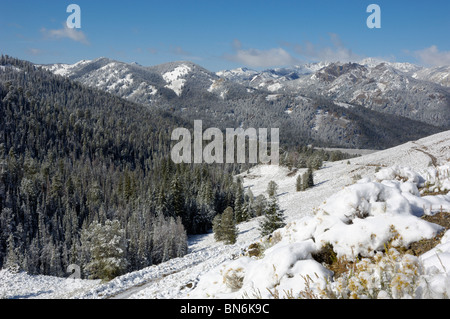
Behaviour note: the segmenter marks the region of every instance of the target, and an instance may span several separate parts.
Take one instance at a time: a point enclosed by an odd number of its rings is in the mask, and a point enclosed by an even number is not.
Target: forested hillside
[[[32,274],[65,275],[67,266],[71,264],[81,265],[84,277],[108,279],[122,273],[184,255],[187,251],[187,233],[207,232],[214,216],[233,203],[237,189],[232,177],[234,167],[174,165],[170,158],[170,132],[177,126],[189,127],[189,124],[162,111],[152,110],[97,90],[91,89],[38,68],[27,62],[2,56],[0,62],[0,266],[20,268]],[[98,246],[106,243],[108,247],[99,251]]]

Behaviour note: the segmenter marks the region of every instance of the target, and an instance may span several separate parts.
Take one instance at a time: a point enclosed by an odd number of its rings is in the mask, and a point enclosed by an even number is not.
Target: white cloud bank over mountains
[[[367,56],[353,52],[341,39],[337,33],[329,33],[329,43],[324,45],[316,44],[306,40],[302,43],[295,43],[283,42],[277,47],[262,50],[255,48],[244,48],[240,40],[236,39],[232,42],[233,54],[226,54],[223,56],[225,60],[236,62],[248,67],[261,68],[285,66],[291,66],[297,64],[301,64],[306,61],[313,62],[325,61],[330,62],[357,62],[367,58]],[[408,55],[416,59],[418,64],[435,67],[450,65],[450,51],[440,51],[435,44],[425,49],[414,51],[406,51]],[[382,57],[382,60],[395,60],[395,56],[391,56],[387,59]]]
[[[419,59],[420,62],[426,65],[435,67],[447,65],[450,65],[450,51],[439,51],[438,47],[436,45],[432,45],[431,47],[423,49],[423,50],[416,51],[414,52],[414,56]]]

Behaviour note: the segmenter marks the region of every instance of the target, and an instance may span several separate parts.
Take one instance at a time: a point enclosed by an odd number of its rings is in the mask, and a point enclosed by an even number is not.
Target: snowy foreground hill
[[[315,187],[304,192],[295,192],[296,177],[304,171],[291,172],[287,168],[275,166],[257,166],[242,175],[245,187],[250,188],[255,196],[265,192],[271,179],[279,185],[278,194],[280,207],[284,210],[287,226],[277,231],[269,238],[259,238],[259,218],[240,224],[238,240],[235,245],[226,245],[215,241],[212,234],[191,237],[189,251],[186,256],[119,277],[107,283],[91,280],[58,278],[45,276],[30,276],[24,273],[14,274],[4,270],[0,271],[0,298],[231,298],[291,298],[302,297],[347,298],[351,297],[394,298],[445,298],[450,296],[450,233],[437,224],[426,221],[423,217],[438,214],[450,214],[450,131],[350,160],[328,163],[314,173]],[[337,260],[357,259],[352,273],[335,278],[333,272],[325,267],[317,258],[325,247],[332,247]],[[417,256],[400,253],[398,248],[382,254],[386,247],[406,247],[421,240],[434,238],[439,235],[439,242],[437,246]],[[259,253],[251,255],[249,247],[258,248]]]

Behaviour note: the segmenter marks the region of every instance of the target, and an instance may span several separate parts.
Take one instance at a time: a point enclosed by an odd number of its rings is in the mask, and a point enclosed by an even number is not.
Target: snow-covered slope
[[[32,276],[22,272],[18,274],[5,270],[0,270],[0,299],[69,299],[74,298],[83,293],[98,286],[100,284],[100,280],[87,280],[67,278],[62,278],[40,275]]]
[[[83,280],[62,293],[58,285],[66,280],[43,276],[29,277],[0,272],[0,296],[24,298],[48,298],[61,296],[83,298],[214,298],[271,297],[266,288],[290,291],[295,294],[306,288],[303,276],[311,275],[323,287],[325,279],[332,274],[310,256],[325,241],[331,242],[339,255],[358,254],[370,256],[388,239],[394,239],[396,232],[400,235],[396,240],[405,243],[434,236],[440,228],[418,218],[424,214],[432,214],[441,210],[450,213],[450,130],[436,135],[347,161],[328,163],[314,174],[315,187],[304,192],[295,192],[296,176],[304,171],[290,172],[287,168],[275,166],[258,166],[243,174],[244,186],[251,189],[255,196],[265,193],[268,182],[272,180],[279,184],[278,195],[279,203],[285,214],[287,226],[278,231],[277,240],[260,258],[243,256],[245,249],[255,242],[261,242],[258,229],[260,217],[239,225],[238,242],[234,245],[226,246],[215,241],[212,234],[190,237],[190,252],[186,256],[119,277],[106,284],[99,284]],[[441,239],[441,245],[420,257],[420,261],[424,266],[423,274],[436,292],[450,291],[450,233]],[[417,187],[427,183],[430,192],[440,188],[441,193],[445,191],[448,195],[420,196]],[[232,289],[225,279],[228,275],[243,279],[240,287]],[[7,288],[14,284],[14,291]]]
[[[423,73],[417,72],[414,78],[411,73],[402,71],[414,69],[386,63],[382,63],[375,66],[352,63],[333,63],[316,72],[292,81],[287,82],[283,85],[282,90],[293,92],[301,92],[305,94],[314,94],[329,98],[335,101],[349,104],[363,106],[380,112],[394,114],[436,125],[446,126],[450,125],[450,91],[440,84],[430,82],[431,76],[425,81],[417,75]]]
[[[191,69],[188,65],[182,64],[173,70],[169,72],[164,73],[163,76],[164,79],[167,83],[166,87],[173,90],[178,96],[180,96],[182,92],[186,80],[182,78],[191,71]]]
[[[73,64],[64,64],[60,63],[42,66],[57,75],[66,76],[70,76],[74,71],[91,62],[93,62],[90,60],[83,60]]]
[[[173,94],[181,96],[186,87],[199,86],[208,84],[212,81],[219,79],[216,75],[191,62],[184,61],[167,63],[160,65],[149,67],[145,67],[135,63],[126,63],[102,57],[91,61],[81,61],[72,65],[63,64],[41,65],[55,74],[71,78],[88,86],[97,88],[130,100],[135,102],[149,105],[157,101],[159,96],[164,96],[169,99]]]
[[[412,76],[414,78],[427,81],[433,82],[439,84],[443,86],[450,87],[450,66],[444,66],[442,67],[437,67],[428,69],[424,69],[416,71]]]
[[[221,77],[258,89],[265,89],[272,93],[285,94],[300,94],[308,96],[322,96],[332,100],[335,104],[356,105],[363,106],[380,112],[394,114],[436,125],[447,127],[450,125],[450,91],[448,90],[450,78],[450,67],[430,68],[425,68],[409,63],[398,63],[369,58],[355,63],[328,63],[324,62],[279,69],[270,69],[259,72],[242,68],[229,71],[223,71],[216,73]]]
[[[162,79],[161,75],[147,70],[143,67],[135,63],[129,64],[105,58],[99,58],[91,61],[84,60],[72,65],[63,64],[43,65],[42,66],[55,74],[67,77],[80,82],[88,86],[97,88],[104,91],[120,96],[135,102],[148,104],[157,99],[158,89],[168,83]]]
[[[376,250],[383,250],[384,244],[390,240],[397,240],[396,244],[402,244],[406,246],[410,243],[434,236],[442,228],[418,218],[424,214],[431,214],[441,211],[450,212],[450,132],[351,160],[351,162],[329,163],[315,174],[316,187],[304,193],[295,193],[295,175],[287,176],[289,172],[280,168],[261,166],[251,170],[244,180],[247,187],[251,187],[255,195],[262,193],[271,179],[279,183],[279,198],[281,207],[285,209],[288,225],[279,231],[273,246],[266,250],[262,258],[241,257],[222,264],[201,277],[196,287],[188,296],[204,298],[208,297],[223,298],[257,297],[270,298],[276,289],[282,297],[283,292],[295,297],[307,287],[305,279],[308,275],[321,289],[330,280],[331,272],[311,257],[324,244],[331,243],[338,256],[373,256]],[[433,291],[450,291],[449,269],[450,261],[450,231],[442,240],[441,246],[423,256],[420,260],[425,266],[423,278],[432,283]],[[436,183],[435,177],[440,175],[441,190],[445,188],[449,195],[431,196],[420,196],[416,186],[425,184],[425,179],[431,183]],[[241,278],[241,284],[238,288],[229,283],[230,278]],[[378,172],[376,167],[385,167]],[[439,265],[439,258],[444,263]]]

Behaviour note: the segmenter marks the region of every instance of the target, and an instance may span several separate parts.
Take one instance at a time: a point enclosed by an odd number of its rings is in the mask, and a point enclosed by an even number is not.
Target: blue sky
[[[107,57],[127,62],[137,62],[143,65],[154,65],[170,61],[189,60],[214,71],[244,66],[260,69],[324,60],[354,61],[368,57],[433,66],[450,64],[450,0],[415,1],[386,0],[317,0],[313,1],[289,0],[267,1],[235,0],[183,0],[150,1],[138,0],[119,1],[91,0],[19,0],[2,2],[0,14],[0,52],[37,63],[74,63],[80,60]],[[66,11],[67,6],[73,3],[81,6],[81,29],[68,29],[65,25],[69,15]],[[369,29],[365,23],[369,15],[366,11],[367,6],[374,3],[381,7],[381,29]]]

